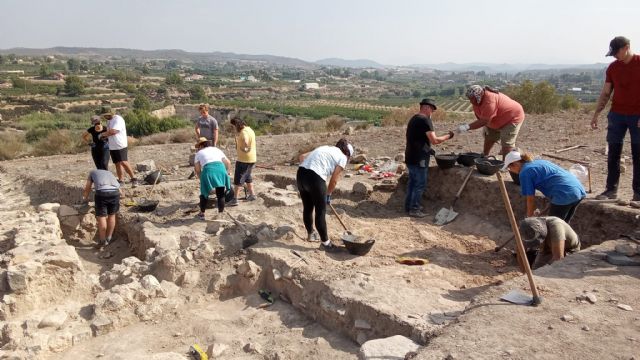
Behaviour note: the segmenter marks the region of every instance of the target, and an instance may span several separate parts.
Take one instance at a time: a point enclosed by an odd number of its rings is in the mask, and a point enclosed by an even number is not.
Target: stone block
[[[257,277],[261,269],[260,268],[256,263],[250,260],[246,260],[238,266],[237,270],[236,268],[236,273],[244,277],[249,278],[253,278]]]
[[[150,290],[154,289],[154,290],[160,287],[160,282],[152,275],[145,275],[140,281],[141,284],[144,289]]]
[[[57,213],[59,208],[60,208],[60,204],[58,203],[43,203],[38,206],[37,209],[40,212],[53,212]]]
[[[72,346],[72,339],[73,337],[71,333],[66,331],[64,332],[59,332],[51,335],[48,342],[48,346],[50,351],[56,353],[61,352]]]
[[[111,319],[103,315],[99,315],[91,322],[91,329],[94,336],[98,336],[106,334],[114,329],[114,325]]]
[[[75,346],[85,341],[89,340],[92,336],[92,330],[89,328],[82,328],[75,331],[72,336],[72,345]]]
[[[370,184],[363,182],[355,182],[352,188],[352,192],[357,195],[364,196],[366,196],[373,192],[373,186]]]
[[[77,271],[83,271],[83,266],[81,261],[78,255],[73,246],[65,245],[60,245],[52,248],[47,251],[43,260],[43,263],[63,268],[76,270]]]
[[[163,280],[160,284],[160,289],[157,290],[157,296],[164,297],[162,298],[167,298],[172,297],[177,295],[180,289],[175,283],[169,281]]]
[[[257,195],[262,198],[266,207],[292,206],[296,206],[302,203],[297,193],[288,191],[286,192],[277,193],[267,192],[263,192]]]
[[[58,209],[58,216],[61,217],[78,216],[79,212],[75,209],[72,207],[65,205],[60,205]]]
[[[156,169],[155,161],[151,159],[149,159],[136,163],[136,171],[141,172],[146,172],[155,171]]]
[[[38,328],[42,328],[51,327],[56,329],[60,328],[64,324],[68,317],[68,314],[63,311],[57,310],[47,314],[40,322],[38,325]]]
[[[269,241],[273,240],[278,237],[277,236],[277,235],[269,226],[265,226],[256,233],[256,236],[259,241]]]
[[[197,286],[200,279],[200,272],[198,271],[186,271],[182,276],[180,280],[180,284],[182,287],[186,287],[188,288]]]
[[[405,359],[405,356],[409,353],[418,351],[420,347],[419,345],[410,339],[400,335],[380,339],[371,340],[364,343],[361,347],[358,353],[358,359],[362,360],[385,359]]]
[[[202,242],[207,242],[208,238],[207,234],[202,232],[196,231],[190,231],[180,236],[180,248],[185,249],[195,250]]]
[[[28,278],[26,273],[24,270],[14,269],[10,267],[6,274],[6,280],[8,288],[12,291],[20,293],[26,290],[28,285]]]

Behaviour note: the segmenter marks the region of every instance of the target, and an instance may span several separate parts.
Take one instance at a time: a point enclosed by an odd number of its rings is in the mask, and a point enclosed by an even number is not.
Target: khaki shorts
[[[490,140],[494,143],[500,140],[501,146],[506,147],[515,147],[516,139],[521,126],[523,122],[516,124],[508,124],[499,129],[493,129],[486,127],[484,129],[484,135],[486,140]]]

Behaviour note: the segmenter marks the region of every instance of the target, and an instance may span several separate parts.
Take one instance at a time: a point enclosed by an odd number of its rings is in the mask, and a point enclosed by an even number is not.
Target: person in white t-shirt
[[[194,160],[194,170],[200,181],[200,212],[197,216],[200,220],[205,220],[205,212],[209,194],[215,189],[217,200],[218,213],[223,213],[225,204],[225,196],[228,192],[232,196],[231,186],[231,182],[229,174],[231,163],[222,151],[216,147],[211,145],[211,141],[204,137],[200,137],[195,146],[197,150]]]
[[[100,115],[108,121],[107,129],[108,130],[100,135],[101,138],[108,138],[109,151],[112,160],[116,167],[117,178],[119,183],[123,185],[123,169],[130,177],[133,188],[137,186],[137,180],[134,176],[133,171],[128,161],[128,147],[126,127],[124,118],[122,116],[114,114],[110,107],[101,107]]]
[[[353,146],[344,139],[340,139],[335,146],[321,146],[310,152],[300,155],[299,159],[301,163],[298,169],[296,178],[298,190],[303,203],[303,221],[308,234],[308,241],[314,240],[313,226],[314,224],[313,213],[315,209],[315,225],[321,240],[320,248],[326,251],[333,252],[339,249],[328,238],[325,216],[326,212],[326,205],[330,203],[332,194],[350,158],[354,153]]]

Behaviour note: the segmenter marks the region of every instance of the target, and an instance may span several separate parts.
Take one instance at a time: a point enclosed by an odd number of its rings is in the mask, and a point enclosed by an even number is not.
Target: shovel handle
[[[463,182],[454,199],[452,203],[451,207],[453,207],[457,201],[459,199],[462,192],[466,186],[473,172],[474,168],[472,167],[471,166]]]
[[[345,230],[345,231],[350,232],[335,209],[332,204],[328,204],[329,206],[332,210],[334,214],[337,218]]]

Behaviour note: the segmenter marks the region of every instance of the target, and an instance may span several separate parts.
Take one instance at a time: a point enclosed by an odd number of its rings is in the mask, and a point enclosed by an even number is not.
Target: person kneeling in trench
[[[527,253],[532,252],[537,254],[530,268],[535,269],[564,258],[566,254],[576,252],[580,250],[581,244],[578,236],[568,223],[558,217],[552,216],[546,217],[532,217],[526,218],[520,222],[520,231],[522,236],[525,249]],[[517,258],[521,268],[523,267],[520,258]]]
[[[97,222],[99,239],[96,247],[108,246],[111,243],[116,224],[116,215],[119,211],[120,195],[120,185],[116,177],[110,171],[99,169],[95,169],[90,172],[83,191],[83,201],[87,202],[93,185],[95,188],[95,213]]]

